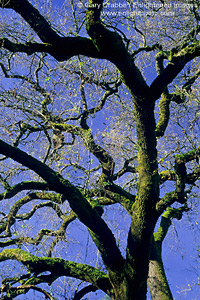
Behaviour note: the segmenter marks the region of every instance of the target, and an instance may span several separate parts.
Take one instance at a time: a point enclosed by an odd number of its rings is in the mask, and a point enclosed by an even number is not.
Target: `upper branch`
[[[59,39],[59,35],[52,29],[50,25],[45,18],[41,15],[37,9],[33,7],[29,1],[25,0],[19,0],[21,1],[15,0],[10,0],[8,1],[0,0],[0,6],[3,8],[9,8],[13,9],[22,16],[23,19],[27,22],[40,38],[44,43],[50,43],[54,42]]]
[[[83,37],[62,37],[58,35],[44,17],[26,0],[19,1],[15,0],[11,0],[6,2],[0,0],[0,5],[4,8],[12,8],[23,17],[41,39],[44,44],[36,43],[30,43],[20,44],[14,43],[5,38],[0,38],[0,46],[5,48],[13,52],[23,52],[30,54],[37,52],[47,52],[59,61],[66,60],[75,55],[83,55],[96,58],[104,58],[115,64],[120,72],[123,81],[134,96],[155,99],[159,98],[165,86],[171,83],[187,62],[200,55],[200,41],[195,41],[192,45],[188,45],[188,42],[177,49],[173,49],[172,58],[167,66],[153,82],[149,88],[141,73],[134,63],[134,58],[129,52],[120,34],[115,31],[110,31],[101,23],[100,16],[103,5],[103,0],[90,0],[90,7],[86,12],[87,31],[91,39]],[[200,27],[194,32],[197,33]],[[192,31],[191,36],[195,34]]]
[[[89,115],[95,114],[96,113],[102,110],[104,106],[106,101],[108,98],[109,97],[114,94],[117,93],[119,85],[121,85],[121,81],[115,83],[113,88],[112,88],[108,86],[106,87],[106,91],[100,100],[100,101],[98,105],[92,108],[88,109],[85,110],[82,116],[83,119],[87,119]]]
[[[171,219],[174,218],[178,219],[179,220],[182,218],[183,212],[188,211],[187,205],[186,207],[185,205],[181,207],[176,209],[174,208],[167,208],[167,209],[163,214],[161,220],[160,225],[157,231],[157,232],[154,233],[154,238],[156,243],[157,243],[161,246],[164,239],[167,234],[168,230],[171,225]]]
[[[82,37],[61,37],[57,43],[51,44],[47,43],[27,42],[25,44],[21,43],[16,43],[12,42],[6,38],[0,38],[0,47],[4,48],[12,52],[23,52],[30,55],[36,52],[44,52],[48,53],[52,56],[59,61],[67,60],[72,57],[78,55],[84,55],[89,57],[98,58],[103,58],[99,53],[90,39]]]
[[[183,90],[184,88],[187,92],[191,90],[192,85],[194,84],[196,80],[200,75],[200,69],[198,69],[195,73],[194,75],[189,78],[188,79],[183,86]]]
[[[132,173],[136,173],[137,171],[135,167],[129,165],[129,163],[134,159],[132,158],[125,160],[123,168],[120,170],[115,174],[114,174],[112,179],[115,180],[116,180],[122,176],[126,173],[128,172]]]
[[[14,53],[18,52],[22,52],[27,54],[30,55],[36,52],[46,52],[50,53],[51,52],[53,48],[51,44],[43,43],[38,43],[26,42],[25,44],[21,43],[15,43],[4,37],[2,38],[0,38],[0,47],[4,48]]]
[[[120,72],[123,81],[127,86],[130,90],[133,95],[142,97],[143,96],[147,96],[149,89],[141,73],[134,63],[134,58],[132,57],[123,41],[122,37],[115,31],[110,31],[101,23],[100,16],[103,5],[103,0],[90,0],[90,7],[86,14],[86,21],[87,23],[86,28],[89,35],[91,37],[96,48],[99,52],[102,57],[109,60],[110,62],[114,63]]]
[[[156,137],[160,138],[160,137],[164,136],[165,131],[168,125],[169,120],[170,116],[170,105],[171,101],[173,101],[177,103],[181,103],[184,102],[185,98],[186,97],[184,97],[178,93],[169,93],[167,86],[165,86],[162,93],[161,98],[159,102],[159,111],[160,109],[159,115],[159,119],[156,128]],[[164,70],[164,62],[165,56],[161,50],[155,57],[156,61],[156,67],[157,75],[160,76]]]
[[[190,183],[194,184],[195,180],[199,179],[199,168],[197,168],[194,172],[187,175],[186,168],[186,163],[187,163],[195,159],[199,160],[198,159],[200,154],[200,148],[198,148],[191,151],[189,151],[184,154],[178,155],[175,157],[175,161],[174,172],[168,174],[169,177],[164,179],[166,180],[168,179],[176,181],[175,191],[164,194],[166,195],[157,203],[156,208],[159,214],[160,214],[169,206],[175,202],[184,203],[186,203],[186,199],[185,186],[186,183]],[[162,173],[161,175],[161,181],[162,179]]]
[[[27,82],[31,85],[32,85],[35,90],[39,92],[42,96],[47,97],[48,97],[47,103],[48,101],[50,104],[51,100],[49,94],[44,88],[39,85],[39,83],[34,81],[26,76],[22,75],[15,74],[13,75],[8,73],[5,67],[1,62],[0,65],[0,66],[5,76],[5,78],[16,79],[21,79]]]
[[[200,41],[196,41],[196,42],[184,48],[177,53],[173,55],[172,53],[172,57],[164,70],[157,77],[153,82],[150,87],[151,98],[152,97],[158,99],[160,96],[163,90],[168,84],[172,82],[175,77],[179,74],[186,64],[194,58],[200,56]]]
[[[92,285],[88,285],[90,286],[87,286],[81,289],[80,291],[76,292],[75,291],[75,295],[73,299],[74,300],[81,300],[83,297],[84,296],[88,293],[93,292],[94,292],[98,289],[94,286]]]
[[[99,57],[99,54],[95,47],[90,39],[79,37],[61,37],[53,30],[51,26],[48,22],[30,2],[26,0],[19,1],[15,0],[7,1],[0,0],[0,6],[3,8],[9,8],[13,9],[23,17],[23,18],[31,27],[39,37],[43,43],[32,43],[28,42],[24,44],[19,43],[14,43],[5,38],[0,38],[0,46],[13,52],[24,52],[30,55],[35,52],[47,52],[60,61],[68,59],[73,56],[80,54],[93,57]]]

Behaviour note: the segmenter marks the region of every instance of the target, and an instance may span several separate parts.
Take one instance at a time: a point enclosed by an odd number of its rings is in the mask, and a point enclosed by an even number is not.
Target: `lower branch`
[[[46,300],[47,299],[54,300],[54,298],[46,291],[45,290],[34,285],[22,285],[17,287],[13,287],[9,288],[8,286],[4,285],[1,289],[1,294],[9,293],[12,297],[6,295],[1,297],[1,300],[10,300],[14,299],[13,297],[19,296],[19,295],[27,293],[28,291],[32,289],[37,291],[43,294],[44,294]]]
[[[28,274],[30,274],[30,277],[25,279],[23,282],[24,285],[36,285],[42,283],[46,283],[50,285],[59,277],[64,276],[73,277],[90,283],[99,289],[103,290],[107,294],[111,288],[108,275],[105,273],[95,268],[88,265],[67,261],[60,258],[38,257],[18,248],[19,249],[7,249],[3,250],[0,254],[0,262],[2,262],[10,259],[15,260],[22,263],[28,270]],[[42,273],[48,271],[51,273],[47,275],[39,275]],[[31,272],[33,274],[31,277]]]
[[[0,153],[9,157],[27,167],[35,172],[45,180],[48,184],[49,188],[64,196],[68,201],[72,209],[78,217],[80,221],[88,227],[93,234],[94,240],[101,254],[103,260],[106,266],[109,271],[119,271],[123,268],[124,260],[118,247],[117,246],[116,241],[113,234],[104,221],[99,215],[92,207],[80,191],[73,185],[69,181],[65,179],[58,173],[54,171],[46,165],[19,149],[11,146],[0,139]]]

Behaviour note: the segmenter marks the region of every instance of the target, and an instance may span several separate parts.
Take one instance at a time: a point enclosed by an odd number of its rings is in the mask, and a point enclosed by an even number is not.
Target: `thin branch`
[[[141,52],[146,51],[144,52],[149,52],[159,49],[157,50],[161,50],[162,48],[162,46],[157,43],[151,46],[147,46],[139,48],[138,49],[133,51],[132,56],[134,57]]]
[[[45,182],[26,181],[25,181],[20,183],[19,183],[11,187],[9,186],[7,186],[7,188],[5,192],[0,194],[0,200],[6,199],[10,199],[11,198],[20,192],[26,190],[44,190],[48,189],[48,184]]]

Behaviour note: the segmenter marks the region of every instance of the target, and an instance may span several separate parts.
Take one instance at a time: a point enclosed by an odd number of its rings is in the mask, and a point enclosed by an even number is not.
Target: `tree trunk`
[[[132,220],[128,238],[126,263],[124,267],[122,279],[119,283],[112,281],[115,295],[113,299],[118,300],[144,300],[146,299],[149,262],[152,240],[153,231],[158,217],[155,207],[159,197],[159,181],[157,159],[157,155],[155,129],[156,128],[154,114],[154,102],[147,99],[134,99],[135,107],[135,117],[137,129],[138,161],[138,168],[139,180],[137,188],[137,194],[135,202],[132,207]]]
[[[140,276],[137,276],[137,273],[136,275],[134,271],[130,266],[128,271],[127,269],[126,272],[121,279],[121,280],[113,282],[113,288],[114,294],[112,298],[112,300],[145,300],[146,298],[147,287],[146,285],[146,281],[145,279],[142,283],[140,280]]]

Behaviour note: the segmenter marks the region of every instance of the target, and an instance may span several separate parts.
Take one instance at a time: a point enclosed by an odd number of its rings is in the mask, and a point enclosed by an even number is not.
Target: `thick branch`
[[[103,58],[98,52],[91,40],[87,38],[81,37],[62,37],[57,43],[53,44],[43,43],[45,44],[38,43],[26,42],[25,44],[12,42],[6,38],[0,38],[0,47],[4,48],[14,53],[18,52],[22,52],[28,54],[26,55],[31,55],[36,52],[44,52],[48,53],[52,56],[59,61],[67,60],[72,57],[78,55],[84,55],[89,57],[98,58]]]
[[[78,292],[76,292],[74,297],[73,300],[81,300],[83,296],[85,296],[87,293],[94,292],[98,289],[94,286],[92,285],[88,285],[90,286],[87,286],[82,289]]]
[[[194,184],[196,180],[197,181],[200,177],[200,167],[197,167],[194,171],[186,175],[185,183],[188,184]],[[168,180],[172,181],[176,181],[176,175],[174,171],[170,171],[166,170],[167,171],[163,171],[159,174],[160,176],[160,183],[164,183],[165,182]]]
[[[161,300],[159,299],[166,300],[173,300],[173,298],[166,276],[163,264],[161,254],[161,250],[155,242],[153,239],[151,248],[149,264],[148,283],[150,293],[153,300]]]
[[[164,210],[175,202],[177,201],[178,203],[179,199],[179,194],[177,192],[173,191],[173,192],[166,193],[162,199],[156,204],[156,209],[159,214],[163,214],[162,213]]]
[[[175,77],[179,74],[186,64],[194,58],[200,56],[200,42],[198,41],[194,43],[193,44],[186,47],[176,54],[173,55],[170,61],[166,67],[161,73],[153,82],[150,87],[150,91],[151,97],[155,98],[155,99],[159,98],[163,90],[168,84],[172,82]]]
[[[48,53],[52,51],[52,45],[48,44],[34,43],[28,42],[24,44],[20,43],[15,43],[11,41],[6,38],[0,38],[0,47],[4,48],[14,53],[18,52],[22,52],[28,54],[26,55],[31,55],[36,52],[48,52]]]
[[[115,31],[115,32],[110,31],[102,25],[100,17],[103,1],[95,1],[91,0],[89,1],[91,8],[87,9],[86,18],[87,24],[86,28],[89,35],[91,37],[96,48],[103,57],[116,65],[121,74],[122,81],[127,85],[133,95],[141,97],[143,96],[147,96],[149,89],[141,73],[134,63],[134,59],[128,51],[128,50],[124,44],[122,37]],[[100,9],[97,8],[97,4],[100,5]]]
[[[164,240],[171,225],[171,219],[173,218],[177,218],[175,219],[179,220],[182,218],[183,212],[188,211],[188,209],[186,206],[182,206],[181,208],[175,209],[168,207],[166,211],[162,214],[160,225],[156,233],[154,233],[154,239],[157,244],[161,247]]]
[[[177,161],[181,163],[181,162],[186,163],[195,159],[198,159],[200,155],[200,147],[198,147],[198,148],[187,152],[183,154],[177,155],[176,157]]]
[[[106,292],[111,288],[108,277],[108,275],[88,265],[81,264],[64,260],[60,258],[54,258],[38,257],[20,249],[4,249],[0,254],[0,262],[12,259],[16,260],[22,263],[26,267],[30,273],[34,273],[35,274],[23,283],[28,284],[36,284],[44,282],[51,284],[59,277],[64,276],[73,277],[90,283],[100,289]],[[49,270],[50,274],[48,275],[39,275],[44,272]]]
[[[79,37],[61,37],[52,29],[50,25],[44,17],[40,14],[38,10],[31,5],[27,0],[17,1],[16,0],[6,1],[0,0],[0,5],[4,8],[9,8],[13,9],[22,16],[40,38],[44,44],[35,43],[17,44],[13,43],[7,39],[4,38],[0,40],[0,46],[13,52],[24,52],[30,55],[35,52],[46,52],[50,54],[60,61],[69,59],[72,56],[80,54],[93,57],[100,57],[97,50],[90,39]]]
[[[0,6],[3,8],[9,8],[13,9],[22,16],[22,17],[32,28],[41,39],[43,42],[47,43],[51,43],[56,41],[59,37],[56,32],[52,29],[50,25],[43,16],[39,13],[37,9],[33,7],[29,1],[25,0],[19,0],[21,1],[15,0],[11,0],[7,1],[1,0],[0,2]]]
[[[158,300],[162,299],[163,300],[173,300],[173,299],[168,282],[166,276],[162,260],[162,243],[166,235],[171,224],[171,218],[175,218],[179,220],[182,218],[183,213],[189,209],[185,206],[176,209],[168,208],[163,214],[161,220],[160,225],[158,229],[154,234],[154,238],[152,241],[150,256],[149,269],[148,284],[152,299]]]
[[[127,211],[130,215],[132,212],[132,206],[135,200],[135,196],[127,192],[120,187],[114,184],[107,185],[102,188],[101,185],[99,189],[90,190],[86,190],[85,193],[90,197],[94,197],[100,205],[104,206],[105,205],[109,205],[117,203],[120,203]]]
[[[156,137],[159,138],[163,136],[168,125],[169,120],[170,116],[170,102],[173,101],[179,104],[184,102],[185,101],[185,97],[178,92],[169,94],[167,87],[165,87],[160,99],[159,104],[159,111],[160,109],[159,115],[159,119],[156,128]]]
[[[2,141],[0,141],[0,153],[9,157],[29,168],[35,172],[45,180],[48,184],[51,189],[59,193],[64,195],[68,200],[70,205],[72,209],[77,215],[81,222],[87,226],[93,233],[94,240],[101,254],[105,264],[110,270],[116,270],[120,271],[123,265],[124,261],[118,248],[114,237],[112,233],[105,223],[94,209],[90,205],[79,190],[75,187],[67,180],[47,166],[31,156],[27,154],[19,149],[13,147]]]
[[[174,93],[170,94],[166,85],[163,89],[163,92],[161,96],[161,100],[159,102],[159,107],[160,111],[159,115],[159,119],[158,123],[156,127],[156,135],[158,138],[163,136],[167,127],[169,120],[170,116],[170,112],[169,105],[170,107],[170,102],[173,101],[179,104],[184,102],[186,97],[185,96],[183,92],[186,91],[190,91],[192,86],[198,77],[200,73],[199,69],[193,76],[189,78],[183,86],[181,90]],[[160,76],[164,70],[163,61],[165,57],[165,56],[161,50],[156,56],[156,67],[158,75]]]

